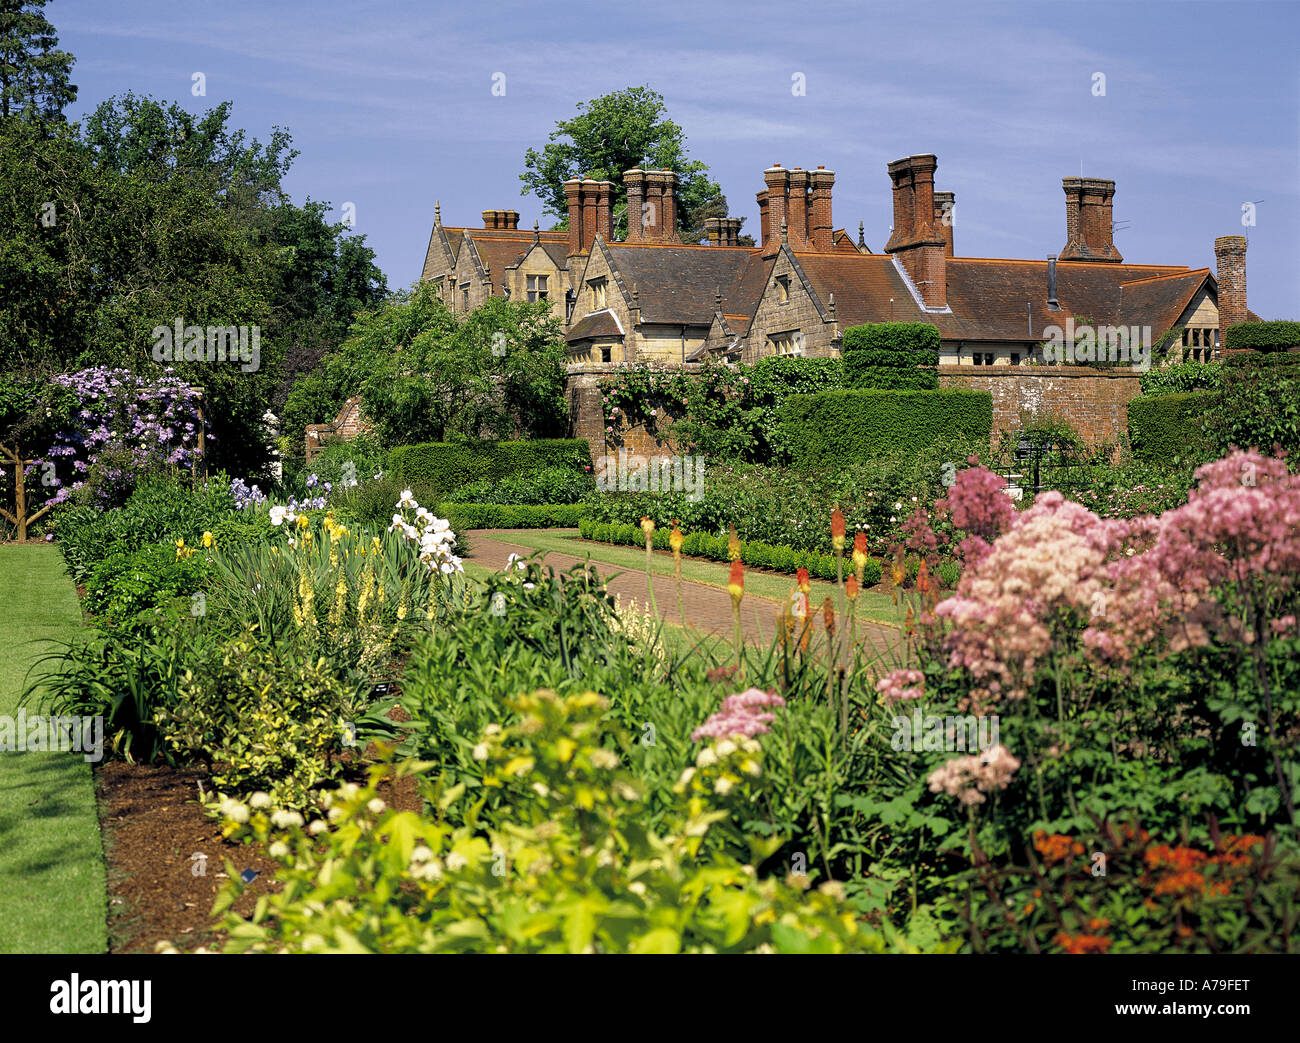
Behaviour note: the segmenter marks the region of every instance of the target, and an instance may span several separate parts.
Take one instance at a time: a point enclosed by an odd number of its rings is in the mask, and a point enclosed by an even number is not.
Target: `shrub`
[[[178,556],[175,545],[160,544],[129,554],[115,552],[100,562],[86,583],[85,609],[104,617],[107,622],[114,623],[177,598],[189,599],[204,588],[211,569],[203,556]]]
[[[1151,395],[1218,389],[1222,371],[1222,363],[1183,362],[1160,368],[1154,368],[1142,374],[1139,381],[1142,394]]]
[[[182,761],[207,763],[219,793],[247,794],[260,789],[285,808],[302,809],[312,802],[321,783],[337,778],[343,766],[331,753],[342,748],[343,722],[352,720],[364,709],[363,690],[342,685],[324,659],[301,659],[284,646],[272,647],[249,630],[192,666],[181,681],[176,702],[158,708],[157,726],[170,751]]]
[[[239,832],[265,842],[276,836],[285,889],[259,905],[251,923],[227,914],[232,951],[529,952],[613,953],[917,951],[891,930],[867,931],[841,903],[844,889],[831,883],[812,893],[775,880],[760,880],[752,867],[730,857],[697,855],[712,825],[727,814],[683,783],[672,796],[671,821],[661,837],[644,828],[650,799],[610,746],[629,743],[604,719],[609,703],[593,691],[564,697],[541,691],[510,700],[509,708],[522,719],[515,725],[485,729],[478,745],[493,787],[514,790],[510,817],[454,828],[443,819],[444,810],[475,801],[463,786],[425,786],[437,819],[391,810],[376,798],[376,784],[386,771],[379,766],[366,789],[349,788],[331,799],[331,821],[319,844],[296,822],[273,829],[271,820],[244,807],[230,809],[249,825]],[[232,875],[213,912],[226,912],[242,889]]]
[[[1224,360],[1220,396],[1206,414],[1207,433],[1217,451],[1226,452],[1232,447],[1254,447],[1267,452],[1276,444],[1293,455],[1300,449],[1300,354],[1252,352],[1229,356]]]
[[[842,342],[844,384],[845,388],[886,390],[903,389],[937,389],[937,371],[941,339],[937,327],[927,323],[882,323],[849,327],[844,331]]]
[[[548,467],[536,472],[525,472],[497,480],[493,479],[473,482],[455,491],[455,502],[465,504],[532,505],[577,504],[594,489],[594,481],[589,474],[562,467]]]
[[[1216,392],[1201,391],[1137,397],[1130,401],[1128,407],[1128,428],[1133,454],[1139,460],[1150,462],[1164,462],[1208,455],[1208,443],[1201,431],[1203,415],[1216,399]]]
[[[1300,321],[1258,321],[1241,323],[1230,327],[1225,334],[1223,347],[1225,351],[1255,350],[1262,352],[1284,351],[1291,348],[1300,348]]]
[[[521,473],[539,471],[546,468],[564,468],[578,473],[590,465],[590,451],[586,439],[538,439],[517,442],[431,443],[398,447],[389,453],[390,476],[401,481],[427,483],[445,496],[472,482],[483,480],[498,480]]]
[[[447,519],[458,534],[458,540],[465,530],[485,528],[523,529],[562,527],[567,528],[578,527],[588,517],[590,510],[586,504],[505,505],[486,503],[446,503],[438,505],[434,513]]]
[[[781,439],[796,466],[831,469],[847,466],[857,460],[907,451],[957,436],[975,439],[988,439],[992,425],[992,398],[988,392],[953,388],[927,391],[888,391],[856,390],[835,391],[788,398],[779,411],[778,426]]]
[[[394,512],[394,504],[398,502],[403,491],[409,489],[419,503],[435,503],[440,495],[434,485],[419,481],[404,482],[394,477],[386,477],[382,479],[363,481],[355,487],[334,490],[330,497],[330,504],[339,520],[364,526],[377,527],[387,527]]]

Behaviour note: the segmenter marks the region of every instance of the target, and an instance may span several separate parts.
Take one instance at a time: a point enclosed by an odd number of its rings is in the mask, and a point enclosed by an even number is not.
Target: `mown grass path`
[[[0,953],[98,953],[106,951],[106,879],[91,765],[76,753],[0,751]],[[48,639],[69,640],[82,626],[77,594],[55,547],[34,545],[0,545],[0,714],[14,719],[29,667],[48,647]]]

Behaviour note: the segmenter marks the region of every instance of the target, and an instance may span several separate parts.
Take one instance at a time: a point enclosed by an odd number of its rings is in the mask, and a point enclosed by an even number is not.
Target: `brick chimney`
[[[500,224],[499,228],[510,230],[518,230],[519,212],[512,210],[498,211]]]
[[[766,189],[756,194],[756,198],[759,207],[760,227],[760,233],[759,244],[760,248],[765,248],[770,235],[768,205],[768,193]]]
[[[670,170],[645,170],[634,168],[623,173],[628,195],[628,243],[660,243],[677,241],[675,194],[676,174]]]
[[[788,230],[789,215],[787,209],[789,200],[790,172],[779,165],[775,164],[763,172],[766,186],[766,225],[763,244],[765,257],[775,255],[780,247],[783,226]]]
[[[598,182],[592,179],[579,179],[575,177],[563,183],[569,211],[569,255],[589,253],[597,233],[608,241],[612,228],[612,182]],[[517,214],[513,227],[517,228]]]
[[[834,249],[832,218],[832,189],[835,178],[835,173],[821,166],[809,173],[810,185],[809,207],[810,211],[810,233],[811,249],[818,252],[830,252]]]
[[[706,218],[704,224],[710,246],[719,246],[724,245],[722,227],[724,220],[723,218]]]
[[[789,194],[787,198],[788,242],[792,249],[805,252],[809,246],[809,203],[808,198],[809,174],[800,167],[795,167],[790,171]]]
[[[729,218],[724,219],[722,228],[724,241],[723,244],[730,247],[737,247],[742,221],[740,218]]]
[[[1219,322],[1219,354],[1226,348],[1226,333],[1229,327],[1247,321],[1246,251],[1248,243],[1244,236],[1222,236],[1215,240],[1217,299]]]
[[[482,210],[483,225],[484,229],[495,229],[499,227],[498,222],[498,211],[494,210]]]
[[[916,287],[927,307],[942,308],[946,306],[946,242],[940,225],[936,229],[933,183],[937,160],[933,154],[924,154],[904,158],[890,163],[888,169],[893,185],[894,230],[885,248],[885,253],[894,253]]]
[[[934,220],[936,231],[944,236],[945,244],[945,257],[950,258],[954,256],[954,234],[955,194],[951,192],[934,192]]]
[[[1061,261],[1088,261],[1119,264],[1123,259],[1113,243],[1113,217],[1112,202],[1115,191],[1114,180],[1087,178],[1064,178],[1063,183],[1067,208],[1067,243],[1060,255]]]

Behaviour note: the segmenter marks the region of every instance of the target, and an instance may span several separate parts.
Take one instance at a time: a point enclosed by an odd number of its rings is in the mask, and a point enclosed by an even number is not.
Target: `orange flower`
[[[1076,845],[1068,835],[1049,835],[1040,830],[1034,834],[1034,847],[1049,865],[1065,859]]]
[[[1056,935],[1055,942],[1059,945],[1069,954],[1106,954],[1114,941],[1109,938],[1088,934],[1071,935],[1061,932]]]
[[[640,523],[646,542],[647,549],[651,548],[653,544],[653,536],[655,529],[655,524],[653,520],[647,516],[643,516]]]
[[[1102,930],[1110,926],[1110,920],[1102,918],[1092,918],[1088,923],[1089,930],[1094,932]]]
[[[675,558],[679,558],[684,542],[684,537],[679,528],[679,520],[673,519],[671,523],[672,528],[670,533],[669,542]]]
[[[741,547],[737,532],[734,523],[729,523],[729,532],[728,551],[729,559],[733,562],[740,560],[741,556]]]
[[[744,586],[744,572],[743,563],[738,559],[734,559],[731,564],[728,588],[734,606],[738,607],[743,596]]]
[[[834,615],[834,611],[831,598],[828,595],[824,600],[822,610],[824,625],[828,635],[833,636],[835,626]]]
[[[866,536],[864,532],[860,530],[855,533],[852,557],[853,566],[859,583],[863,582],[863,574],[868,558]]]
[[[917,591],[923,595],[929,593],[932,588],[932,583],[929,574],[926,562],[922,559],[919,566],[918,574],[916,584]]]
[[[892,579],[895,586],[901,586],[906,576],[906,572],[904,558],[904,551],[902,545],[898,545],[895,549],[894,558],[891,569]]]
[[[857,577],[851,574],[846,581],[845,586],[845,592],[846,596],[850,601],[854,601],[858,595],[859,591],[859,585]]]
[[[805,595],[809,594],[811,585],[809,573],[807,569],[802,567],[797,570],[796,578],[798,589]]]
[[[843,552],[845,545],[845,519],[838,505],[832,512],[831,524],[832,540],[833,549],[837,552]]]

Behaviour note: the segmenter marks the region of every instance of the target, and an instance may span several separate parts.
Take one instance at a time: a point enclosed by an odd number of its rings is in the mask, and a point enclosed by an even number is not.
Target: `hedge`
[[[741,560],[746,566],[793,574],[800,568],[807,568],[811,576],[831,580],[837,577],[835,556],[756,541],[741,541]],[[599,542],[643,547],[646,539],[639,525],[616,523],[602,523],[589,518],[583,520],[579,527],[582,537]],[[716,536],[703,532],[684,533],[682,553],[687,556],[705,558],[729,563],[729,537],[725,535]],[[881,562],[869,557],[864,572],[864,585],[870,586],[880,582],[882,575]],[[669,551],[670,528],[658,527],[653,536],[654,548]],[[846,577],[853,567],[846,555],[844,568]]]
[[[1279,320],[1241,323],[1230,327],[1225,334],[1223,347],[1225,351],[1255,350],[1265,352],[1284,350],[1291,348],[1300,348],[1300,322]]]
[[[989,438],[992,426],[992,398],[990,392],[956,388],[930,390],[843,390],[788,398],[778,412],[777,426],[783,444],[787,446],[794,465],[812,468],[834,468],[865,458],[913,450],[920,446],[954,437]]]
[[[451,502],[439,504],[434,513],[450,522],[453,530],[459,533],[465,529],[498,528],[506,529],[565,528],[576,527],[589,516],[590,510],[587,504],[508,505]]]
[[[395,448],[389,454],[388,464],[391,476],[404,481],[423,481],[446,493],[477,480],[498,480],[521,472],[553,467],[568,468],[579,471],[590,464],[590,450],[586,439],[539,439],[526,441],[462,443],[425,443]]]
[[[1207,455],[1210,447],[1202,431],[1202,419],[1217,397],[1217,392],[1200,391],[1137,397],[1130,401],[1128,407],[1128,433],[1135,458],[1149,462],[1165,462],[1174,458]]]
[[[841,343],[844,385],[850,388],[887,390],[898,389],[932,390],[938,388],[936,368],[938,364],[941,340],[937,327],[927,323],[881,323],[849,327],[844,332]]]
[[[1292,454],[1300,453],[1300,353],[1251,351],[1226,356],[1223,361],[1219,399],[1214,410],[1207,415],[1207,428],[1215,451],[1226,452],[1231,446],[1254,447],[1269,453],[1275,444]]]

